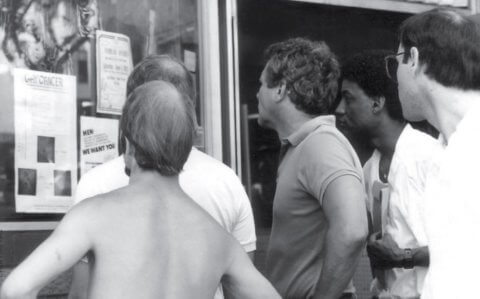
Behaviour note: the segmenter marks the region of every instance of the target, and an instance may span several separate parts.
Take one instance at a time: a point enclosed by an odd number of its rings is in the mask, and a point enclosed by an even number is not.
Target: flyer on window
[[[80,121],[80,141],[81,145],[80,158],[81,176],[93,168],[106,162],[118,156],[118,120],[114,119],[98,118],[95,117],[81,116]]]
[[[120,115],[124,103],[126,98],[126,85],[128,77],[132,69],[132,58],[130,42],[128,36],[120,34],[97,30],[96,34],[97,80],[97,112],[109,114]]]
[[[14,161],[15,173],[15,200],[16,212],[29,213],[65,213],[73,203],[73,197],[77,180],[77,152],[76,129],[76,78],[72,76],[21,69],[13,69],[14,83],[14,113],[15,143]]]

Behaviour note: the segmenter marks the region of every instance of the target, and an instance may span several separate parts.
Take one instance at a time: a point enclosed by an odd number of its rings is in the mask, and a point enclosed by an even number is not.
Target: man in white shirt
[[[478,174],[480,167],[480,67],[480,26],[470,19],[456,11],[447,9],[435,9],[408,18],[400,27],[400,42],[396,59],[398,66],[389,72],[398,78],[399,95],[405,119],[414,121],[426,119],[441,133],[440,142],[444,149],[436,157],[439,166],[432,170],[427,179],[426,194],[426,229],[429,242],[430,258],[430,267],[426,279],[422,298],[432,299],[453,298],[478,298],[478,270],[480,266],[480,237],[478,230],[480,223],[480,196]],[[417,147],[424,146],[418,142]]]
[[[180,186],[193,200],[203,208],[240,243],[252,259],[256,246],[255,227],[250,202],[240,181],[234,172],[222,163],[192,147],[192,150],[184,166],[184,170],[179,175]],[[151,55],[140,62],[134,69],[130,75],[127,84],[127,94],[131,93],[138,86],[148,81],[161,79],[171,83],[188,94],[191,99],[195,99],[195,91],[193,81],[188,71],[181,63],[166,55]],[[76,203],[93,196],[109,192],[127,185],[129,178],[124,172],[125,166],[123,155],[93,169],[81,177],[77,187],[76,196]],[[86,291],[88,283],[88,267],[85,260],[75,266],[69,298],[86,298]],[[222,291],[220,287],[215,298],[223,298]],[[124,141],[123,138],[120,142],[120,152],[124,152]]]
[[[431,162],[431,154],[437,146],[435,139],[413,128],[404,121],[398,96],[396,83],[389,79],[385,71],[385,60],[392,52],[376,50],[358,54],[347,61],[342,69],[343,76],[342,97],[336,111],[341,128],[365,135],[374,148],[374,152],[364,167],[364,172],[368,203],[367,206],[372,217],[371,237],[367,245],[367,250],[375,277],[372,287],[374,294],[379,298],[420,298],[428,263],[428,253],[427,240],[423,223],[425,177]],[[421,143],[421,147],[415,145]]]

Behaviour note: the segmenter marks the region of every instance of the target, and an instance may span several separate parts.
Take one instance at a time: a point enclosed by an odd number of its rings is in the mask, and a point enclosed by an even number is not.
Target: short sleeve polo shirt
[[[350,175],[356,177],[363,185],[363,176],[361,164],[354,150],[348,141],[335,127],[335,119],[333,115],[317,117],[303,124],[299,130],[290,135],[287,139],[282,141],[281,159],[277,175],[277,184],[273,207],[273,220],[272,229],[267,257],[267,276],[276,288],[284,298],[310,298],[314,291],[321,272],[324,254],[324,240],[327,227],[327,222],[322,207],[324,194],[330,183],[341,176]],[[346,291],[353,291],[353,285],[350,284]]]

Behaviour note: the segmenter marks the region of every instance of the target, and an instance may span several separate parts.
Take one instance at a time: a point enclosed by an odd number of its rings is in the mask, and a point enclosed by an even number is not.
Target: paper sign
[[[15,138],[15,196],[16,212],[33,213],[65,213],[73,203],[73,196],[77,180],[76,106],[76,78],[71,76],[20,69],[14,69],[14,116]]]
[[[133,67],[130,43],[129,38],[125,35],[97,30],[96,34],[97,70],[97,113],[103,113],[120,115],[126,98],[126,85],[128,77]]]
[[[188,50],[184,50],[184,64],[187,69],[191,72],[195,72],[196,70],[196,53]]]
[[[80,132],[81,154],[80,158],[81,172],[81,176],[93,168],[118,156],[118,120],[114,119],[99,118],[83,116],[80,119]]]

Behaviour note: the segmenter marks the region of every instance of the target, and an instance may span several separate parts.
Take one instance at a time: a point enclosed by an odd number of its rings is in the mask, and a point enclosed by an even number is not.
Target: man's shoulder
[[[407,126],[397,142],[391,164],[389,181],[395,181],[400,178],[400,179],[409,177],[411,182],[419,183],[423,184],[426,175],[438,162],[435,158],[441,149],[439,142],[429,135],[407,125]]]
[[[124,171],[125,166],[123,156],[120,156],[109,161],[90,170],[81,177],[76,190],[76,195],[75,199],[76,203],[82,201],[83,199],[107,192],[125,186],[128,182],[128,177]]]
[[[359,164],[357,155],[350,143],[340,131],[333,126],[326,125],[318,128],[310,133],[304,141],[299,145],[298,150],[300,156],[307,161],[320,161],[334,157],[348,160],[355,164]]]
[[[231,181],[234,183],[240,183],[239,179],[235,172],[229,167],[220,161],[197,149],[193,148],[186,163],[185,162],[184,171],[193,171],[202,173],[205,177],[210,177],[212,176]]]
[[[413,128],[409,125],[407,125],[401,135],[398,141],[396,146],[394,155],[403,159],[410,160],[423,160],[432,158],[436,152],[440,149],[440,145],[438,140],[427,134],[419,130]]]
[[[307,146],[313,146],[318,144],[318,143],[326,145],[334,145],[342,147],[346,149],[350,149],[350,144],[346,138],[336,127],[328,125],[324,125],[319,127],[310,133],[305,139],[303,143]]]

